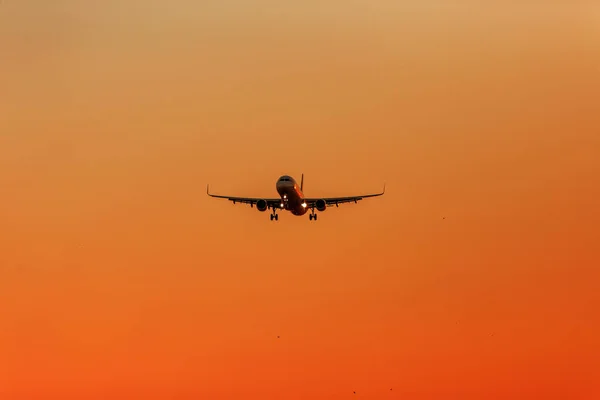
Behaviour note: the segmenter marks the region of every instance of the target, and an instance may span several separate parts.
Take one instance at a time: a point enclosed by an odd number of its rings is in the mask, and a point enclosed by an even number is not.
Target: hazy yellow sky
[[[0,12],[0,399],[198,399],[403,398],[416,399],[595,398],[600,395],[599,238],[600,158],[600,11],[593,1],[512,2],[354,1],[146,1],[4,0]],[[216,193],[272,197],[279,174],[299,175],[305,173],[305,193],[312,197],[377,191],[387,182],[386,196],[328,210],[315,222],[285,214],[275,223],[255,209],[205,197],[207,182]]]

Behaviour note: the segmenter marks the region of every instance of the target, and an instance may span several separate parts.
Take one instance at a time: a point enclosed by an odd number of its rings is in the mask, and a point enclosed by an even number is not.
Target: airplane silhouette
[[[309,216],[309,220],[317,220],[317,216],[315,209],[320,212],[325,211],[327,207],[335,206],[339,206],[339,204],[352,202],[356,203],[365,198],[381,196],[385,193],[385,184],[381,193],[342,197],[306,198],[303,193],[303,186],[304,176],[303,174],[299,186],[292,176],[284,175],[276,181],[276,189],[279,195],[279,198],[256,198],[227,196],[211,194],[207,184],[207,194],[212,197],[219,198],[223,198],[233,202],[234,204],[239,203],[248,204],[252,207],[256,206],[259,211],[263,212],[269,209],[273,210],[270,216],[271,220],[278,220],[277,210],[285,210],[290,212],[296,216],[303,216],[310,208],[311,212]]]

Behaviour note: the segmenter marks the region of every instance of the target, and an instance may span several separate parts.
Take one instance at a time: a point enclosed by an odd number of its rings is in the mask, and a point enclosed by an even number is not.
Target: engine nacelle
[[[326,202],[324,199],[320,199],[315,202],[315,207],[316,207],[318,211],[322,212],[326,210],[327,206]]]
[[[256,202],[256,207],[258,210],[259,211],[263,212],[267,210],[268,206],[267,201],[262,199],[261,199]]]

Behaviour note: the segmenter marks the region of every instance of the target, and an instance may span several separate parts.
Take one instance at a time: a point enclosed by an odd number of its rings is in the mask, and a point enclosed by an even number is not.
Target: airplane
[[[233,204],[239,203],[248,204],[253,208],[255,204],[258,211],[263,212],[268,209],[272,210],[270,217],[271,221],[278,220],[277,210],[285,210],[290,212],[296,216],[303,216],[310,208],[309,220],[317,220],[317,215],[315,209],[321,212],[325,211],[327,207],[335,206],[339,208],[339,204],[352,202],[356,203],[365,198],[381,196],[385,193],[385,183],[381,193],[342,197],[310,198],[306,198],[303,193],[303,188],[304,174],[302,174],[300,185],[290,176],[284,175],[279,178],[276,183],[276,189],[280,197],[276,198],[252,198],[227,196],[211,194],[207,184],[207,194],[212,197],[226,199],[233,202]]]

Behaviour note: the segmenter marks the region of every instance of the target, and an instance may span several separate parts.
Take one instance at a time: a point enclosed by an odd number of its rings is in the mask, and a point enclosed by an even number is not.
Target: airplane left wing
[[[369,194],[355,196],[339,197],[312,198],[306,198],[305,201],[309,208],[315,207],[318,201],[323,200],[328,207],[335,206],[340,204],[353,202],[356,203],[361,200],[367,198],[381,196],[385,193],[385,184],[381,193]]]
[[[268,208],[279,208],[279,204],[282,202],[280,198],[273,199],[275,198],[260,198],[240,197],[219,195],[211,194],[209,190],[209,186],[207,184],[207,193],[210,197],[226,199],[233,202],[233,204],[239,203],[250,204],[252,208],[257,202],[262,200],[266,201]]]

